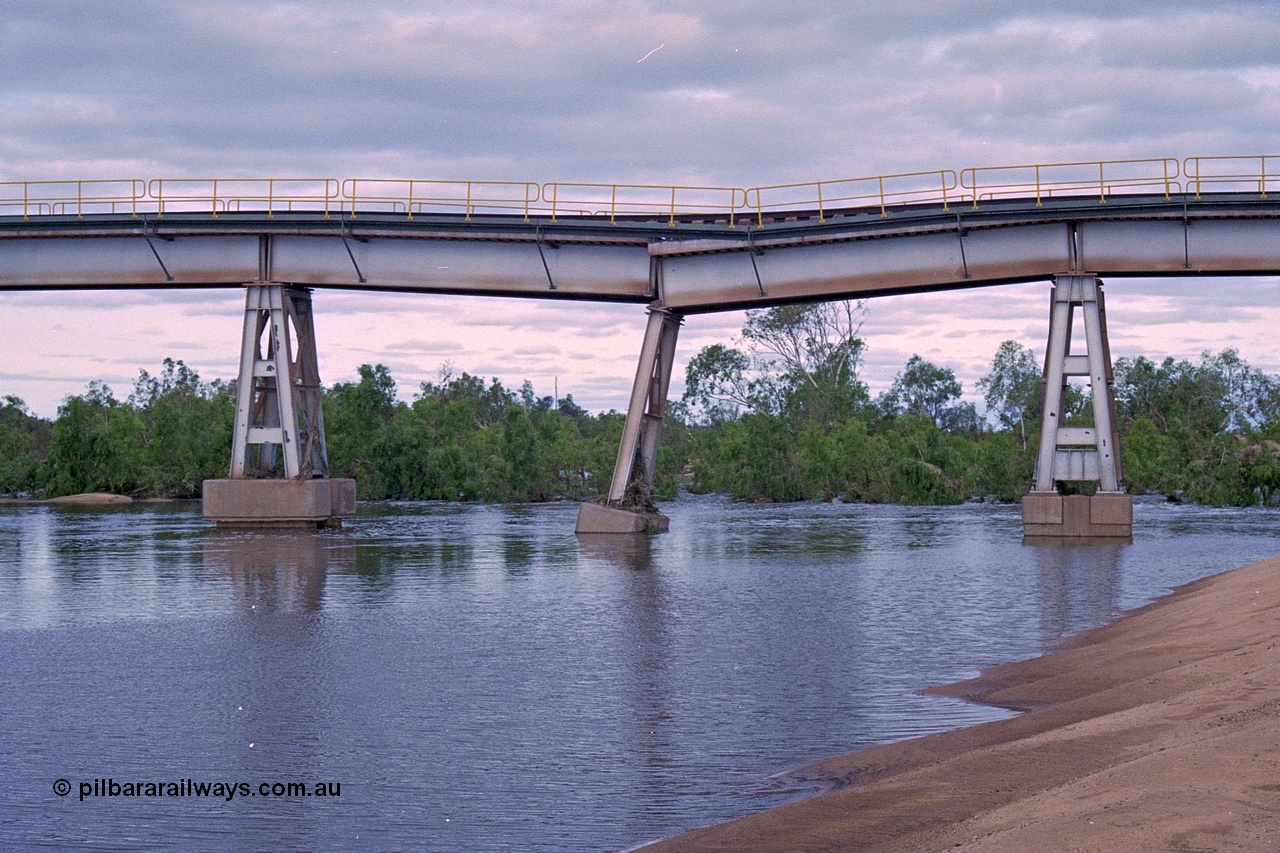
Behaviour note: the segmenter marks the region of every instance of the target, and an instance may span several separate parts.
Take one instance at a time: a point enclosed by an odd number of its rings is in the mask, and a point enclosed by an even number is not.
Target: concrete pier
[[[1025,537],[1128,538],[1132,536],[1133,499],[1131,495],[1117,492],[1111,493],[1100,492],[1094,495],[1028,494],[1022,500],[1022,516]]]
[[[591,503],[583,503],[580,508],[574,533],[585,534],[643,534],[666,533],[669,528],[669,518],[657,512],[637,512]]]
[[[344,478],[318,478],[306,480],[240,479],[208,480],[204,482],[203,517],[222,526],[296,528],[339,527],[343,518],[354,517],[356,510],[356,495],[355,480]]]

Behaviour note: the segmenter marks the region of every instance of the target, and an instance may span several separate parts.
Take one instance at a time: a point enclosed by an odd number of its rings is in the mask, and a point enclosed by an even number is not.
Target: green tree
[[[52,422],[31,415],[22,399],[9,395],[0,399],[0,494],[28,494],[37,491],[42,485],[45,474],[45,461],[51,439]]]
[[[1170,357],[1157,365],[1143,355],[1135,358],[1120,358],[1115,361],[1113,387],[1116,399],[1118,416],[1122,422],[1131,422],[1144,415],[1163,435],[1180,426],[1192,434],[1213,435],[1221,431],[1231,420],[1225,403],[1226,391],[1221,375],[1203,365],[1197,366],[1185,360],[1177,361]]]
[[[144,424],[132,406],[117,401],[110,388],[100,381],[90,382],[86,395],[68,397],[59,408],[57,419],[53,425],[49,455],[49,496],[98,491],[130,494],[139,492],[144,485]]]
[[[518,402],[516,395],[507,390],[497,378],[493,378],[487,388],[482,378],[464,372],[456,377],[451,364],[446,363],[440,369],[440,381],[436,383],[426,382],[421,383],[418,399],[435,398],[447,403],[464,400],[471,410],[477,426],[483,427],[502,422],[509,406]],[[530,392],[523,408],[527,410],[536,405],[537,401],[532,395],[532,385],[526,382]]]
[[[1247,431],[1263,423],[1274,414],[1280,391],[1277,381],[1259,369],[1248,364],[1234,348],[1226,348],[1215,356],[1208,351],[1202,353],[1200,366],[1203,371],[1216,377],[1222,393],[1222,403],[1226,419],[1222,429],[1231,432]]]
[[[234,407],[234,392],[231,386],[220,382],[206,383],[181,361],[165,358],[161,374],[153,376],[145,370],[141,370],[128,403],[142,421],[144,431],[141,480],[146,491],[151,494],[185,498],[200,497],[204,480],[225,477],[229,466]]]
[[[828,429],[851,415],[867,401],[866,385],[857,377],[865,345],[859,335],[863,310],[860,302],[845,301],[828,303],[784,306],[748,312],[742,335],[745,351],[718,344],[703,348],[688,364],[683,402],[704,422],[717,423],[733,419],[744,413],[781,414],[796,434],[808,423],[815,422]]]
[[[897,415],[906,414],[928,419],[941,429],[948,424],[948,412],[958,403],[963,387],[951,369],[941,367],[924,359],[917,354],[911,357],[878,404],[883,411]]]
[[[866,344],[859,335],[865,310],[861,301],[844,301],[791,305],[747,312],[747,321],[742,330],[743,339],[752,345],[758,362],[765,367],[765,395],[775,399],[796,429],[807,423],[816,422],[828,429],[854,414],[868,399],[866,387],[858,376]]]
[[[352,477],[356,478],[358,495],[365,499],[377,499],[389,495],[388,484],[383,481],[384,467],[375,461],[375,453],[387,427],[402,404],[396,399],[396,384],[387,366],[362,364],[358,369],[359,381],[338,383],[324,393],[322,402],[326,434],[326,445],[331,474],[336,477]]]
[[[751,379],[751,360],[747,355],[736,349],[718,343],[702,348],[687,364],[685,376],[685,389],[682,402],[700,415],[702,420],[714,424],[734,419],[744,411],[764,412],[769,407],[767,397],[761,394],[759,386]]]
[[[978,382],[978,389],[983,395],[987,410],[995,415],[1003,428],[1017,431],[1022,447],[1027,447],[1027,423],[1040,417],[1044,393],[1043,374],[1034,353],[1014,340],[1006,340],[999,345],[988,372]]]
[[[502,419],[502,455],[507,467],[507,481],[513,496],[518,500],[526,501],[546,499],[547,495],[542,487],[542,472],[539,465],[538,437],[523,408],[512,403],[507,409]]]

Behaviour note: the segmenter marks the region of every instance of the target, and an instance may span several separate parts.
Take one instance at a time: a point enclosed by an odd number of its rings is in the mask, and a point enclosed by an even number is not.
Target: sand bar
[[[83,493],[58,497],[49,499],[44,502],[56,504],[91,505],[112,504],[132,503],[133,499],[128,496],[104,492],[96,492],[92,493]]]
[[[642,848],[646,853],[876,851],[1167,851],[1280,850],[1280,557],[1193,582],[1106,626],[1081,634],[1044,656],[984,670],[978,678],[929,691],[1027,711],[1018,717],[852,753],[807,767],[799,775],[832,783],[830,791],[721,825],[696,830]]]

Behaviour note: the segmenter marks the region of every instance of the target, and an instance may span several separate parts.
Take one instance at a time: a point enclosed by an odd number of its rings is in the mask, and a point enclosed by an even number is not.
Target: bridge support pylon
[[[611,484],[605,504],[585,503],[580,507],[575,532],[588,534],[660,533],[668,530],[669,520],[657,511],[650,495],[677,339],[682,316],[659,307],[651,307]]]
[[[273,283],[257,283],[246,286],[246,299],[229,479],[203,481],[203,515],[223,526],[286,527],[317,527],[340,526],[342,518],[355,515],[355,480],[329,477],[321,403],[323,389],[319,377],[310,290]]]
[[[1046,380],[1042,423],[1032,490],[1023,500],[1022,511],[1025,537],[1129,537],[1132,533],[1132,497],[1124,492],[1121,478],[1118,436],[1102,284],[1093,274],[1057,275],[1052,290],[1050,324],[1044,376]],[[1094,426],[1063,426],[1063,409],[1068,378],[1075,376],[1089,377],[1094,411]],[[1072,321],[1077,306],[1083,313],[1086,347],[1085,355],[1071,355]],[[1095,495],[1063,495],[1057,487],[1066,482],[1096,482]]]

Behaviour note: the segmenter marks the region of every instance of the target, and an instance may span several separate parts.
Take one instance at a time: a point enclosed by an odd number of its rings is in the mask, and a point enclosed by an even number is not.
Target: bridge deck
[[[1106,276],[1280,274],[1280,202],[1264,193],[1157,194],[1001,198],[977,204],[931,201],[890,205],[642,214],[477,213],[297,210],[208,213],[194,210],[0,216],[0,290],[137,288],[238,287],[252,281],[277,281],[306,286],[646,303],[656,301],[686,314],[794,301],[869,296],[1046,279],[1061,272],[1086,271]]]

